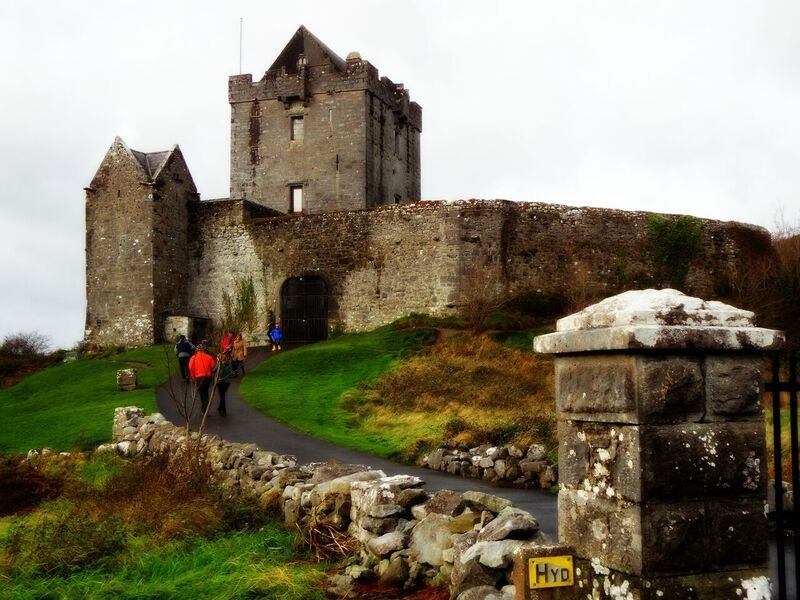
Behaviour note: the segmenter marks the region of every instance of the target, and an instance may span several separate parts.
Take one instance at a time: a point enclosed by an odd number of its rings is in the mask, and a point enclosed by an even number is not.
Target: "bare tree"
[[[45,354],[50,347],[51,341],[49,337],[36,331],[22,332],[6,335],[0,348],[0,352],[20,356],[40,356]]]
[[[465,270],[460,279],[459,290],[462,312],[470,327],[477,332],[484,331],[488,326],[491,315],[505,303],[508,297],[503,281],[500,265],[484,259],[475,258]]]

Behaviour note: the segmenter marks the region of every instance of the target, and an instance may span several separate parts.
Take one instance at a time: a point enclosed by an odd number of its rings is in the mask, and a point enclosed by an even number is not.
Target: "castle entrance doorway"
[[[302,276],[288,279],[282,286],[281,295],[281,324],[285,342],[300,342],[305,343],[324,340],[328,338],[328,285],[322,277],[316,276]]]

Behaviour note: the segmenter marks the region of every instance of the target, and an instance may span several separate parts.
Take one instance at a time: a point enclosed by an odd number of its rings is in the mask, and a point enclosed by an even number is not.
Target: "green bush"
[[[659,214],[650,214],[647,221],[650,256],[653,265],[662,281],[677,289],[683,289],[692,261],[698,256],[701,246],[703,225],[701,220],[690,216],[674,216]]]

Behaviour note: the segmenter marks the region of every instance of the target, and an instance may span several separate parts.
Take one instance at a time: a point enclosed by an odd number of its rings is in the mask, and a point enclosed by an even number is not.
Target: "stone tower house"
[[[129,149],[118,136],[106,155],[86,192],[86,267],[87,295],[86,340],[102,345],[148,345],[160,340],[165,317],[171,314],[185,314],[187,301],[188,259],[187,249],[191,207],[199,201],[195,186],[178,145],[165,152],[144,153]]]
[[[420,200],[420,157],[421,107],[411,99],[405,87],[379,75],[377,69],[354,52],[342,59],[305,28],[301,26],[261,79],[254,83],[250,74],[232,76],[229,80],[229,99],[231,107],[231,198],[248,200],[283,213],[316,213],[370,208],[375,206]]]

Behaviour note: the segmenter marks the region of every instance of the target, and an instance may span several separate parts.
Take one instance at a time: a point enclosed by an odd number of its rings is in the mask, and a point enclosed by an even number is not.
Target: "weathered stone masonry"
[[[290,212],[290,185],[303,188],[304,213],[359,209],[420,199],[420,134],[422,127],[422,108],[412,100],[405,87],[379,75],[378,70],[354,52],[344,61],[302,26],[282,52],[259,81],[253,82],[251,74],[232,76],[229,81],[229,99],[231,106],[231,197],[247,199],[281,212]]]
[[[536,350],[556,354],[556,401],[559,424],[559,541],[574,547],[583,574],[576,574],[579,587],[593,592],[592,598],[615,597],[609,590],[624,587],[631,593],[625,598],[737,598],[750,586],[767,593],[748,593],[747,598],[767,598],[768,528],[766,513],[765,425],[761,403],[762,360],[758,352],[779,349],[784,341],[781,332],[753,327],[751,313],[717,302],[706,302],[669,289],[625,292],[558,321],[558,332],[535,339]]]
[[[279,306],[281,286],[287,278],[313,274],[322,276],[329,283],[332,302],[329,317],[356,331],[384,324],[413,311],[445,315],[459,305],[464,278],[475,269],[484,269],[489,277],[498,277],[509,294],[536,291],[567,293],[579,285],[604,295],[630,287],[647,287],[655,283],[648,252],[647,213],[497,201],[425,202],[367,210],[296,216],[258,217],[260,207],[241,201],[199,203],[190,255],[189,311],[220,319],[222,290],[231,289],[235,277],[252,275],[268,305]],[[703,221],[703,244],[689,272],[686,290],[699,295],[714,296],[715,290],[734,278],[751,256],[735,239],[747,234],[760,244],[759,252],[769,247],[769,235],[759,228],[733,223]]]

